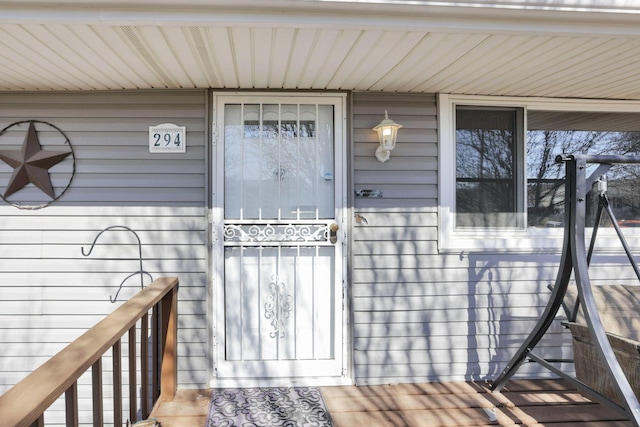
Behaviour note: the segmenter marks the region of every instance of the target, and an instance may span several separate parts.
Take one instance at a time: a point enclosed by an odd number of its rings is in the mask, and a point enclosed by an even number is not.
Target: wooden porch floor
[[[612,410],[602,405],[591,402],[562,380],[521,380],[509,382],[502,393],[492,394],[484,383],[435,383],[390,385],[355,387],[321,387],[322,394],[336,427],[416,426],[433,427],[472,426],[542,426],[565,427],[573,426],[594,427],[611,427],[632,426],[629,422]],[[206,419],[210,394],[208,390],[180,390],[174,402],[163,402],[152,414],[165,427],[204,427]]]

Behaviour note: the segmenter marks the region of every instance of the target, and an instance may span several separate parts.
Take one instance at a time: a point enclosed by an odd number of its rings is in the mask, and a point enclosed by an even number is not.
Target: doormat
[[[332,427],[333,423],[318,388],[310,387],[261,387],[259,388],[225,389],[213,389],[206,427],[269,427],[273,426],[304,427],[308,426],[321,427]]]

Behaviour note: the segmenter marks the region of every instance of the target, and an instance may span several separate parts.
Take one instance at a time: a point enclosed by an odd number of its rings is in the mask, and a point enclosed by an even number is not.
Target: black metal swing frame
[[[636,427],[640,427],[640,404],[616,357],[613,349],[608,339],[600,316],[598,312],[590,281],[588,269],[603,210],[609,215],[617,234],[639,280],[640,272],[629,247],[622,233],[609,204],[606,189],[606,182],[601,179],[614,164],[640,164],[640,156],[582,155],[557,156],[556,162],[564,162],[566,167],[565,190],[565,225],[563,249],[558,272],[549,301],[536,326],[491,386],[492,391],[499,392],[507,382],[525,362],[534,361],[571,383],[576,387],[598,401],[608,405],[629,417]],[[578,303],[582,305],[584,315],[595,346],[602,361],[613,381],[623,405],[618,404],[555,366],[553,360],[548,360],[535,353],[534,349],[553,322],[562,304],[573,272],[578,292]],[[602,183],[599,187],[599,200],[594,227],[588,252],[585,243],[585,231],[587,196],[596,182]],[[569,314],[569,321],[574,321],[579,307],[577,303]],[[587,177],[587,168],[589,164],[597,166],[593,173]]]

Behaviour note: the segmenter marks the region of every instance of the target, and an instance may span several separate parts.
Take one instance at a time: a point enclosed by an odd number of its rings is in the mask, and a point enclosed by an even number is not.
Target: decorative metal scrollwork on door
[[[279,335],[281,339],[286,337],[286,328],[292,309],[291,303],[293,298],[291,294],[287,294],[286,285],[280,281],[278,276],[274,275],[269,286],[272,294],[267,297],[267,301],[264,306],[265,310],[264,316],[271,321],[272,330],[269,335],[271,338],[275,338]]]
[[[241,242],[245,243],[258,242],[320,242],[327,241],[328,235],[328,228],[326,223],[318,224],[225,224],[224,229],[224,234],[225,242]]]

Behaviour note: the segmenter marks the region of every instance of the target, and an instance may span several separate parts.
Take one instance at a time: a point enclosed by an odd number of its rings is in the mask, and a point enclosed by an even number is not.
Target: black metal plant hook
[[[151,274],[143,270],[142,265],[142,244],[138,234],[132,229],[127,226],[115,225],[106,228],[99,232],[96,236],[87,253],[83,247],[81,247],[82,256],[88,257],[92,252],[98,240],[103,233],[110,230],[119,229],[131,232],[137,240],[137,243],[139,255],[139,270],[127,276],[120,284],[114,298],[110,297],[110,303],[116,303],[118,295],[126,281],[130,278],[137,274],[140,274],[140,285],[142,290],[144,287],[144,275],[147,275],[153,282],[153,278]]]

